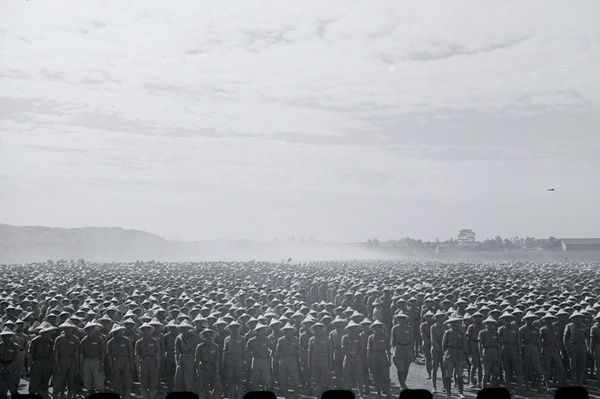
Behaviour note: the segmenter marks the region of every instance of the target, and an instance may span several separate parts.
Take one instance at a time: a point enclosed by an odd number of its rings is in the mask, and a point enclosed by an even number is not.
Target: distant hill
[[[383,255],[377,250],[367,248],[362,244],[329,243],[316,241],[288,241],[256,242],[248,240],[224,240],[185,242],[167,240],[156,235],[141,231],[110,227],[58,228],[13,226],[0,223],[0,263],[22,263],[61,259],[72,260],[82,259],[99,262],[147,260],[168,261],[245,260],[259,260],[278,261],[290,259],[297,260],[352,259],[379,258]]]

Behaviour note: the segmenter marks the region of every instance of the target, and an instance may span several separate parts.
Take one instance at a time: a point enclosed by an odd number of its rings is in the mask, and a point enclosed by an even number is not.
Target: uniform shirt
[[[591,351],[595,351],[600,350],[600,325],[596,324],[594,324],[590,329],[590,349]]]
[[[101,336],[97,335],[92,336],[86,336],[81,342],[80,346],[81,354],[85,358],[89,359],[96,358],[100,359],[105,352],[106,348],[104,341]]]
[[[408,324],[400,324],[393,327],[391,334],[392,335],[391,340],[391,345],[395,347],[398,346],[406,346],[411,345],[412,341],[412,330]]]
[[[529,345],[538,347],[540,343],[540,334],[538,329],[534,326],[523,325],[519,330],[520,335],[521,337],[521,341],[524,346]]]
[[[271,340],[265,337],[256,336],[249,340],[247,346],[247,350],[251,358],[265,359],[270,357],[273,350],[274,350],[274,346]]]
[[[30,343],[29,353],[32,360],[53,360],[53,348],[54,344],[52,339],[47,336],[41,335],[34,338]]]
[[[214,342],[205,341],[197,346],[196,350],[196,354],[195,358],[197,363],[199,363],[201,368],[205,370],[218,371],[219,367],[220,359],[220,349],[218,345]]]
[[[444,334],[442,342],[442,348],[445,353],[451,351],[466,351],[467,347],[466,335],[463,330],[459,329],[448,329]]]
[[[424,322],[420,324],[420,329],[422,341],[423,346],[427,346],[431,345],[431,325],[433,325],[429,322]]]
[[[285,336],[280,338],[277,342],[276,348],[275,350],[278,357],[282,357],[289,356],[293,357],[298,360],[299,356],[300,350],[300,345],[298,340],[294,338],[289,339]]]
[[[345,355],[349,357],[354,358],[360,353],[361,349],[361,345],[362,341],[359,335],[353,335],[347,334],[342,337],[342,348],[344,351]]]
[[[109,340],[107,344],[107,350],[108,354],[112,359],[116,358],[120,358],[127,357],[133,358],[133,350],[131,342],[127,337],[122,336],[118,337],[114,337]]]
[[[499,329],[499,334],[502,345],[506,346],[510,346],[519,344],[520,342],[519,330],[517,328],[513,323],[508,326],[503,325]]]
[[[70,338],[63,333],[55,339],[54,347],[54,351],[57,356],[61,357],[78,355],[80,348],[80,342],[78,338],[73,335]]]
[[[14,342],[10,341],[6,343],[0,339],[0,362],[5,368],[9,368],[15,364],[18,360],[16,355],[19,350],[18,345]]]
[[[433,349],[437,350],[438,352],[442,352],[442,341],[445,330],[444,325],[442,324],[435,323],[430,327],[430,332],[432,348]]]
[[[313,354],[324,354],[331,355],[332,349],[332,344],[330,339],[326,335],[318,336],[315,335],[309,339],[309,351]]]
[[[487,328],[480,331],[478,335],[478,339],[480,344],[483,349],[494,348],[499,348],[500,344],[500,338],[497,330],[489,331]]]
[[[341,349],[342,345],[342,338],[344,334],[344,332],[338,332],[337,330],[333,330],[329,335],[330,339],[331,339],[332,345],[334,350],[338,350]]]
[[[200,343],[198,338],[194,335],[182,334],[178,335],[175,341],[175,352],[176,356],[185,355],[194,355],[197,345]]]
[[[586,331],[584,325],[578,326],[574,323],[570,323],[566,325],[564,333],[564,342],[565,346],[574,345],[585,345],[587,337],[586,336]]]
[[[178,335],[177,333],[171,331],[166,334],[164,338],[165,346],[165,352],[174,352],[175,350],[175,341]]]
[[[141,338],[136,342],[135,347],[135,354],[141,358],[151,357],[158,358],[160,354],[159,349],[159,345],[153,337],[148,337],[147,339]]]
[[[223,356],[232,355],[243,355],[245,351],[245,345],[244,338],[240,336],[235,338],[233,336],[229,336],[224,339]]]
[[[390,348],[390,342],[388,337],[385,333],[381,332],[380,334],[375,333],[368,337],[367,349],[368,353],[387,353]]]

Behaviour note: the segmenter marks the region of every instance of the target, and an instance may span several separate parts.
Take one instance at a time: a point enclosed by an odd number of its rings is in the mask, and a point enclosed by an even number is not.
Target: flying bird
[[[548,188],[547,191],[555,191],[555,189],[553,188]]]

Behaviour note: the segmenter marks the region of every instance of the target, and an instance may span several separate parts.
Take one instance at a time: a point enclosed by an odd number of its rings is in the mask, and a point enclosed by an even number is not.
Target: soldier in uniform
[[[473,388],[482,388],[482,382],[483,372],[481,364],[481,360],[479,346],[479,334],[484,328],[481,322],[485,318],[483,314],[479,312],[475,312],[471,317],[474,322],[468,326],[466,333],[467,337],[468,353],[471,360],[471,370],[470,374],[471,386]]]
[[[497,321],[490,316],[481,323],[486,327],[479,332],[478,339],[479,350],[484,374],[483,385],[484,388],[497,386],[498,371],[500,364],[500,338],[497,329]]]
[[[501,342],[501,350],[502,362],[505,374],[505,380],[508,388],[510,391],[512,384],[512,377],[513,371],[516,375],[517,381],[517,389],[520,390],[522,386],[523,370],[521,361],[522,357],[521,346],[521,341],[519,331],[515,324],[513,323],[514,317],[509,313],[505,311],[498,319],[504,324],[498,330]]]
[[[445,375],[444,368],[441,366],[443,358],[442,341],[445,330],[445,326],[444,324],[447,314],[440,310],[438,310],[434,316],[435,323],[431,327],[430,331],[432,350],[431,348],[432,364],[432,378],[433,392],[437,393],[437,370],[441,367],[442,381],[444,381]]]
[[[271,366],[271,356],[275,349],[273,342],[267,336],[267,326],[259,323],[254,329],[256,336],[252,337],[247,343],[246,347],[247,353],[246,360],[251,362],[251,367],[252,389],[256,391],[263,390],[268,391],[272,391],[273,380]]]
[[[7,395],[7,391],[10,391],[11,398],[18,394],[18,384],[15,376],[21,375],[20,374],[18,367],[20,359],[19,358],[19,347],[17,343],[15,343],[15,333],[5,326],[4,330],[0,334],[0,399],[6,399]]]
[[[419,327],[422,343],[422,348],[425,360],[425,364],[427,373],[428,374],[427,379],[431,379],[432,366],[431,347],[431,326],[433,325],[432,320],[434,313],[429,310],[422,316],[423,320]]]
[[[295,328],[288,324],[280,330],[285,334],[277,342],[275,350],[275,360],[279,365],[279,384],[283,395],[287,398],[295,399],[298,397],[299,385],[299,375],[298,362],[300,355],[299,339],[294,336]],[[291,387],[292,394],[288,395]]]
[[[301,383],[304,388],[309,388],[311,379],[310,373],[310,369],[308,363],[308,345],[309,341],[312,336],[311,327],[314,322],[313,318],[311,316],[307,316],[301,323],[301,328],[299,338],[300,352],[299,359],[300,373],[300,377]]]
[[[199,395],[201,399],[214,399],[219,397],[221,392],[219,372],[221,359],[221,351],[219,347],[214,341],[214,331],[211,329],[205,329],[203,332],[203,341],[197,346],[195,354],[195,359],[198,366],[199,386]]]
[[[309,367],[312,371],[315,392],[312,392],[319,397],[325,390],[329,389],[330,381],[330,375],[333,363],[333,350],[331,341],[325,331],[325,326],[321,323],[315,323],[312,328],[314,335],[309,339],[308,350],[308,357]]]
[[[228,399],[240,399],[243,395],[243,374],[245,351],[245,344],[244,339],[240,333],[240,329],[241,325],[233,320],[227,327],[231,334],[225,338],[223,350],[223,364],[228,391]]]
[[[594,364],[594,368],[597,384],[598,389],[600,389],[600,311],[595,316],[592,321],[594,323],[590,329],[590,340],[589,349],[590,355],[593,360]]]
[[[84,386],[89,394],[95,391],[100,392],[105,391],[105,379],[104,366],[106,350],[106,344],[98,332],[102,325],[95,322],[88,322],[84,328],[87,335],[81,340],[80,349],[80,356],[81,374]]]
[[[398,379],[402,390],[407,389],[406,382],[410,365],[413,360],[413,346],[412,329],[409,324],[410,317],[404,313],[400,313],[396,315],[397,323],[393,328],[391,334],[391,345],[394,349],[393,360],[397,370]]]
[[[63,331],[55,340],[54,347],[53,384],[53,395],[54,399],[63,399],[65,388],[67,388],[67,399],[73,399],[79,388],[76,381],[79,371],[79,364],[80,340],[73,334],[78,329],[69,319],[58,326]]]
[[[391,365],[390,356],[390,343],[389,338],[384,331],[384,324],[377,320],[371,326],[374,332],[368,339],[367,348],[367,359],[371,373],[373,376],[374,385],[376,390],[378,399],[382,399],[382,392],[385,394],[387,399],[391,399],[390,382],[389,370]]]
[[[175,355],[175,341],[179,334],[178,327],[172,319],[166,326],[167,332],[164,337],[165,349],[163,365],[163,371],[162,375],[165,382],[165,387],[167,392],[173,392],[176,368]]]
[[[457,317],[451,317],[445,322],[451,326],[444,334],[442,342],[442,349],[444,353],[443,358],[443,367],[445,371],[444,385],[446,390],[446,397],[451,398],[452,376],[456,375],[458,384],[459,397],[463,398],[463,379],[462,375],[467,355],[467,342],[465,332],[460,328],[461,318]]]
[[[362,348],[361,347],[362,341],[359,335],[360,325],[351,320],[346,327],[348,333],[342,337],[342,350],[344,353],[343,369],[344,377],[344,384],[345,388],[350,389],[354,386],[354,381],[356,381],[360,396],[364,396],[364,382],[362,374],[363,371],[361,353]]]
[[[58,328],[51,326],[48,322],[43,322],[39,331],[39,335],[31,340],[29,348],[30,374],[29,394],[39,394],[44,399],[49,399],[48,391],[50,378],[52,375],[52,367],[54,358],[53,353],[54,342],[53,337]]]
[[[158,385],[159,367],[161,363],[162,354],[160,352],[159,344],[151,335],[154,328],[149,323],[143,323],[138,329],[141,333],[142,337],[135,343],[135,351],[136,364],[139,370],[138,372],[141,390],[143,399],[155,399]]]
[[[131,392],[133,384],[133,375],[135,367],[135,357],[133,345],[129,339],[124,336],[125,327],[115,324],[109,334],[112,335],[107,344],[107,352],[108,368],[111,374],[112,388],[117,393],[124,399],[129,399],[131,396]]]
[[[584,315],[578,311],[575,311],[569,318],[572,323],[567,324],[565,328],[563,339],[570,360],[571,378],[574,386],[582,386],[586,374],[587,346],[587,334],[584,323]]]
[[[344,327],[346,321],[338,315],[332,322],[334,330],[330,332],[329,336],[331,340],[333,349],[333,368],[335,380],[336,387],[339,389],[343,389],[343,362],[344,356],[341,344],[342,338],[344,334],[345,336]]]
[[[175,359],[176,365],[175,380],[174,384],[175,390],[180,391],[194,392],[196,388],[196,369],[195,356],[196,348],[200,342],[198,336],[194,332],[194,328],[187,320],[183,320],[179,326],[181,332],[177,337],[175,341]]]
[[[542,354],[544,373],[546,381],[549,384],[553,378],[557,382],[559,387],[564,386],[564,380],[565,370],[563,364],[563,357],[561,353],[562,341],[562,337],[559,328],[553,323],[558,319],[550,313],[542,317],[542,321],[546,324],[540,329],[541,344],[542,348],[541,352]]]
[[[527,323],[519,329],[522,345],[523,360],[525,381],[529,381],[531,388],[536,389],[541,393],[541,383],[544,378],[541,363],[541,343],[540,334],[534,323],[538,318],[533,312],[530,311],[522,318]],[[549,386],[548,381],[545,386]]]

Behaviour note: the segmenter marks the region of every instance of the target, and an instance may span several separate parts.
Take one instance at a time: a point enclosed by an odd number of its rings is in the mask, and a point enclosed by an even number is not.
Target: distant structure
[[[561,246],[563,251],[600,251],[600,238],[564,238],[560,240],[561,242]]]

